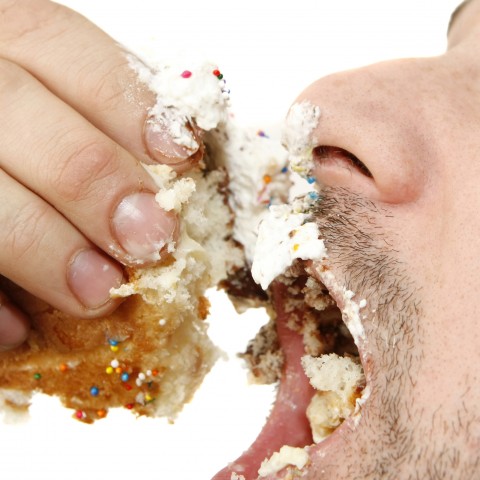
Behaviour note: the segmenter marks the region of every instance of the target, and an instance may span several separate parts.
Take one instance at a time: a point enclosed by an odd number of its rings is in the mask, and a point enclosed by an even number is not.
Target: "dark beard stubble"
[[[348,465],[346,478],[353,480],[379,479],[388,480],[479,479],[479,460],[462,454],[452,436],[462,443],[465,432],[458,425],[465,424],[467,412],[460,412],[456,427],[441,417],[440,406],[432,406],[432,411],[423,412],[415,405],[416,373],[423,362],[425,334],[422,330],[421,290],[409,274],[408,265],[401,258],[401,233],[388,228],[394,215],[394,206],[377,204],[345,189],[324,188],[313,210],[313,215],[327,248],[329,259],[338,281],[356,294],[357,299],[366,298],[368,315],[363,323],[367,337],[367,347],[377,352],[373,360],[369,382],[372,389],[368,414],[363,414],[359,431],[347,436],[346,462],[342,462],[343,466]],[[322,465],[321,473],[311,478],[331,478],[330,467]]]

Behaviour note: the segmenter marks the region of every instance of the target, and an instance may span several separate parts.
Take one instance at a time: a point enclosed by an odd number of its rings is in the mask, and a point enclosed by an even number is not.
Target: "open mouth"
[[[367,304],[366,299],[357,298],[354,293],[338,283],[332,271],[323,238],[314,219],[320,193],[314,190],[297,197],[289,205],[271,206],[269,216],[260,223],[251,276],[269,293],[274,312],[274,322],[253,341],[244,355],[254,375],[279,381],[276,401],[264,426],[254,443],[236,460],[215,476],[213,480],[293,479],[306,477],[313,466],[333,448],[339,449],[349,431],[357,427],[370,392],[368,383],[371,360],[367,353],[365,332],[362,323],[363,309]],[[315,183],[312,172],[316,164],[325,164],[355,170],[361,177],[371,179],[372,175],[365,165],[348,151],[332,147],[319,147],[312,135],[320,116],[319,108],[306,102],[293,105],[288,117],[284,139],[289,155],[290,168],[311,183]]]
[[[368,395],[361,358],[364,341],[359,313],[365,301],[357,303],[352,300],[352,293],[338,287],[327,267],[310,261],[296,260],[288,270],[274,281],[270,288],[271,299],[275,312],[275,323],[259,334],[258,338],[251,343],[245,355],[254,375],[265,378],[279,377],[277,398],[269,417],[254,443],[236,460],[215,476],[213,480],[239,480],[296,478],[308,471],[311,458],[341,435],[341,431],[356,424],[361,414],[361,407]],[[278,356],[279,351],[283,360],[279,365]]]

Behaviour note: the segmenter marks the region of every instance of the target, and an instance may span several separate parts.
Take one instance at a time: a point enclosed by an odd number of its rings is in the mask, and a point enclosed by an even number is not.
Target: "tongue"
[[[285,362],[276,401],[269,417],[261,432],[249,449],[227,467],[215,475],[212,480],[231,480],[233,472],[242,475],[247,480],[255,480],[258,476],[258,470],[262,461],[285,445],[296,447],[303,447],[313,443],[309,424],[305,413],[308,405],[313,395],[313,389],[310,385],[301,365],[300,359],[304,354],[303,340],[301,335],[291,330],[287,325],[289,316],[285,310],[286,286],[278,283],[273,286],[273,305],[277,314],[277,330],[280,344],[285,356]]]

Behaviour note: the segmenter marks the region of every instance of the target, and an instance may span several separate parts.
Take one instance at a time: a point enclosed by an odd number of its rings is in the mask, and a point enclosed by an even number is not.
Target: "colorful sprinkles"
[[[264,205],[268,208],[275,203],[276,194],[276,190],[278,190],[278,182],[275,181],[278,180],[278,175],[283,174],[287,174],[289,170],[287,166],[284,166],[281,170],[271,173],[265,173],[262,178],[263,183],[261,188],[258,194],[257,199],[258,203]],[[262,136],[268,138],[261,129],[257,133],[258,136]],[[273,186],[269,187],[270,183]]]
[[[218,68],[217,68],[212,71],[212,73],[220,82],[221,80],[221,90],[224,98],[229,99],[230,90],[226,87],[226,82],[223,75]],[[192,71],[188,70],[184,70],[180,75],[181,78],[188,79],[192,77],[193,73]]]
[[[120,359],[114,357],[105,368],[104,374],[115,377],[110,380],[113,390],[121,386],[127,392],[131,392],[132,397],[128,403],[123,404],[124,408],[131,410],[142,406],[144,407],[155,401],[155,394],[153,377],[159,375],[159,369],[150,369],[143,371],[139,371],[133,367],[126,364]],[[74,410],[73,417],[78,420],[86,423],[90,423],[97,419],[101,419],[107,416],[108,410],[105,408],[99,408],[96,406],[90,410],[90,407],[83,409]],[[87,387],[86,390],[91,397],[97,397],[101,398],[105,389],[105,398],[109,397],[107,384],[104,380]],[[122,341],[117,339],[107,339],[107,346],[110,350],[121,348]],[[65,363],[61,363],[58,367],[59,372],[65,372],[71,368]],[[32,375],[36,380],[40,380],[42,376],[38,371]],[[127,352],[128,346],[122,350]],[[118,387],[114,386],[118,381]]]
[[[87,417],[86,413],[82,410],[77,410],[75,413],[75,417],[80,420],[85,420]]]
[[[220,82],[222,94],[224,98],[228,100],[229,99],[230,91],[231,90],[226,87],[226,82],[224,78],[224,75],[218,69],[214,69],[212,72],[213,75],[217,77],[217,78]]]
[[[151,395],[147,393],[145,396],[145,400],[148,404],[149,403],[151,402],[155,400],[154,399]]]
[[[219,71],[221,70],[215,69],[212,73],[220,80],[224,79],[223,78],[223,74]]]
[[[115,353],[119,351],[119,341],[115,339],[109,339],[108,342],[110,346],[110,350]]]

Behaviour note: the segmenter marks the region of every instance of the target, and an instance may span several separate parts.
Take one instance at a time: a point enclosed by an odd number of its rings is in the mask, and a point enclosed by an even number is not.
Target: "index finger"
[[[0,56],[18,64],[31,73],[56,95],[80,113],[95,126],[141,161],[145,163],[160,162],[182,171],[201,156],[200,142],[196,129],[186,126],[194,142],[189,146],[179,145],[172,140],[166,125],[153,125],[149,118],[149,111],[156,101],[155,94],[140,80],[131,65],[131,56],[108,35],[79,14],[65,7],[46,0],[26,0],[19,2],[0,0],[0,54]]]

